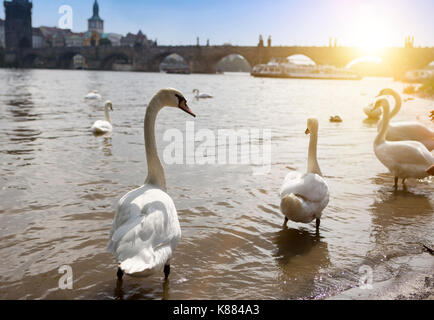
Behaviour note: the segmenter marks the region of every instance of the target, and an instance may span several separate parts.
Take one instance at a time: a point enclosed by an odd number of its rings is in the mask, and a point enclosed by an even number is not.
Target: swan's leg
[[[170,264],[166,264],[164,267],[165,280],[166,279],[168,279],[170,272]]]
[[[398,187],[398,177],[393,178],[396,180],[394,180],[395,182],[394,186],[396,190]]]
[[[402,181],[402,185],[405,186],[405,184],[406,178],[403,178]]]
[[[284,222],[284,226],[286,226],[289,219],[286,217],[285,216]]]
[[[121,269],[122,268],[118,267],[117,276],[118,280],[122,280],[124,273]]]
[[[320,220],[318,217],[316,220],[316,231],[319,231],[320,224]]]

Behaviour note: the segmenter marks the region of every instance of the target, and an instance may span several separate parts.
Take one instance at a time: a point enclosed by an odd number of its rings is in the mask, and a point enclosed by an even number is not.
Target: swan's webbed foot
[[[117,273],[117,277],[119,281],[123,281],[122,280],[124,273],[120,267],[118,267]]]
[[[406,190],[407,187],[405,182],[406,180],[406,178],[403,178],[402,181],[402,185],[404,190]]]
[[[164,266],[164,271],[166,281],[167,280],[169,276],[170,272],[170,264],[168,264]]]

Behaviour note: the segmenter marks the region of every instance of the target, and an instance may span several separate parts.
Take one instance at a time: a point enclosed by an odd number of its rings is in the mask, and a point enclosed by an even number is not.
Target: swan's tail
[[[299,213],[303,211],[302,204],[302,200],[297,196],[292,193],[288,195],[285,195],[282,197],[280,207],[283,214],[289,219],[296,222],[299,222]]]

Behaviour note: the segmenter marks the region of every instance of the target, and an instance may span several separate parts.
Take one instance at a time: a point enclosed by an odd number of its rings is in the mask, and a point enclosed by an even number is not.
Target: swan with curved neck
[[[374,152],[381,163],[388,168],[395,178],[395,188],[398,188],[398,179],[401,178],[404,186],[406,178],[414,178],[418,179],[428,177],[427,168],[434,164],[434,157],[424,145],[417,141],[387,141],[387,134],[391,117],[389,101],[383,96],[376,99],[375,108],[383,108],[383,118],[380,127],[381,128],[374,141]]]
[[[195,94],[195,98],[198,99],[202,99],[213,98],[213,96],[206,93],[200,93],[198,89],[194,89],[193,92]]]
[[[402,121],[398,122],[389,122],[389,128],[386,135],[386,140],[393,141],[405,141],[409,140],[418,141],[425,145],[429,151],[434,150],[434,131],[420,123],[416,121]],[[399,93],[392,89],[387,88],[380,91],[379,95],[376,97],[385,96],[392,96],[395,102],[395,106],[390,114],[390,120],[394,117],[400,112],[402,105],[402,99]],[[382,130],[381,129],[381,122],[378,126],[378,131]]]
[[[113,111],[112,102],[108,100],[109,101],[106,101],[104,110],[105,116],[105,120],[99,120],[95,122],[91,128],[92,132],[95,134],[104,134],[112,131],[112,125],[109,113],[109,110]]]
[[[166,183],[164,170],[158,155],[155,136],[155,124],[157,115],[162,108],[167,106],[177,108],[195,117],[194,113],[190,110],[182,93],[175,89],[164,89],[157,92],[151,100],[147,108],[144,123],[144,134],[148,173],[144,185],[125,194],[118,202],[108,244],[108,250],[115,256],[118,263],[117,277],[121,280],[124,274],[136,276],[146,276],[160,270],[164,270],[165,278],[168,278],[170,271],[170,260],[181,237],[181,230],[176,209],[172,199],[166,192]]]
[[[318,163],[317,156],[318,126],[318,120],[314,118],[310,118],[307,122],[306,134],[310,134],[310,139],[308,152],[307,173],[293,172],[288,173],[281,187],[280,192],[281,202],[280,207],[282,212],[285,216],[285,226],[289,219],[295,222],[308,223],[316,219],[316,230],[319,231],[320,221],[324,208],[328,205],[329,199],[329,194],[328,185],[322,177],[322,173]]]

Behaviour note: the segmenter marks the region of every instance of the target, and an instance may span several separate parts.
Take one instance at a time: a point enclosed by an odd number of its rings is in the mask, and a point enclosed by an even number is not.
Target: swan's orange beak
[[[185,100],[184,100],[180,102],[179,107],[181,109],[187,113],[193,116],[193,117],[197,117],[196,116],[191,110],[188,106]]]

